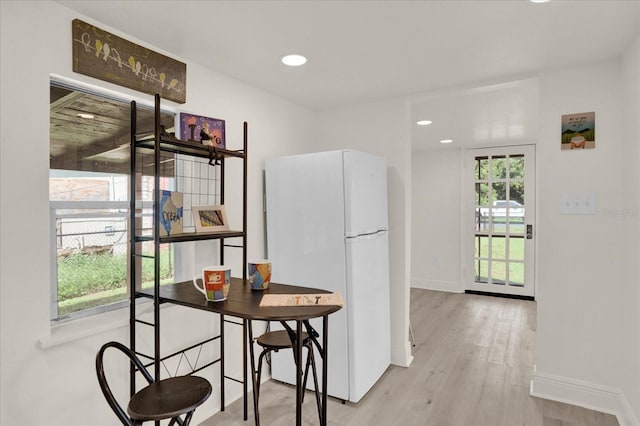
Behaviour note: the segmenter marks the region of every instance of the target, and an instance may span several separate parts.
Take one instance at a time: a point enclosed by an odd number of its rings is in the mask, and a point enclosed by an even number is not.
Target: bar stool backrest
[[[114,348],[119,350],[127,356],[135,365],[145,378],[149,384],[155,382],[140,360],[128,347],[116,341],[112,341],[103,345],[98,352],[96,358],[96,369],[99,385],[109,405],[119,418],[123,425],[128,426],[132,426],[134,423],[118,403],[113,394],[108,384],[105,374],[103,362],[103,358],[105,351],[109,348]]]

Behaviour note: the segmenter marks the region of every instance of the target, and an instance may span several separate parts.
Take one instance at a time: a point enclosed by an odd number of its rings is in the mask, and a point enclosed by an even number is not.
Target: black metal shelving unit
[[[220,334],[196,343],[179,351],[162,356],[160,344],[161,321],[160,314],[160,249],[162,244],[210,240],[219,244],[220,265],[224,264],[225,247],[242,248],[242,278],[246,280],[247,248],[247,167],[248,124],[244,121],[243,130],[243,148],[239,150],[217,149],[192,141],[185,141],[163,134],[161,124],[160,96],[155,94],[154,111],[154,130],[143,129],[144,132],[137,132],[137,115],[138,107],[135,101],[131,101],[130,190],[129,258],[130,300],[130,347],[140,357],[147,360],[146,367],[154,366],[154,374],[156,381],[161,378],[161,363],[168,359],[182,354],[186,351],[213,341],[220,341],[220,357],[192,370],[191,374],[220,362],[221,392],[222,409],[224,409],[224,380],[228,379],[240,381],[224,375],[224,323],[228,321],[220,314]],[[242,189],[243,193],[242,204],[243,221],[241,230],[233,230],[202,234],[192,232],[160,237],[160,185],[161,171],[160,166],[163,156],[181,154],[187,156],[209,159],[209,164],[213,167],[220,167],[220,203],[224,205],[225,199],[225,162],[229,159],[238,159],[242,161],[243,175]],[[138,200],[142,175],[153,175],[152,227],[150,234],[143,235],[142,216],[143,207],[142,200]],[[153,354],[142,353],[136,349],[136,325],[153,327],[153,337],[154,345]],[[151,259],[154,264],[154,279],[153,292],[141,290],[141,265],[143,259]],[[137,314],[137,298],[153,298],[153,322],[141,320]],[[138,163],[138,156],[143,152],[153,158],[151,166],[143,171]],[[153,254],[143,254],[142,242],[153,243]],[[136,370],[131,366],[131,394],[135,393]],[[241,238],[242,244],[225,244],[227,238]]]

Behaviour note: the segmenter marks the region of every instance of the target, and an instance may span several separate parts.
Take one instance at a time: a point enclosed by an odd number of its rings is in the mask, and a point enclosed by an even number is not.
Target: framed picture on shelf
[[[213,118],[185,113],[180,113],[180,139],[186,141],[194,141],[202,143],[202,144],[224,149],[226,145],[225,140],[225,121],[220,119]]]
[[[183,194],[175,191],[162,190],[161,192],[160,209],[161,211],[159,219],[160,223],[160,236],[172,236],[183,232]]]
[[[229,229],[227,219],[226,211],[224,205],[213,205],[211,206],[192,206],[192,212],[196,229],[196,233],[206,233],[222,231]]]

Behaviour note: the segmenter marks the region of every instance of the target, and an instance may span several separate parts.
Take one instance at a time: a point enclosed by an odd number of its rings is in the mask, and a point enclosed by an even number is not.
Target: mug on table
[[[230,286],[230,267],[219,265],[221,266],[208,266],[203,268],[201,277],[195,276],[193,279],[193,283],[197,290],[204,294],[208,301],[222,301],[227,299]],[[203,283],[203,287],[198,286],[198,282],[199,277]]]

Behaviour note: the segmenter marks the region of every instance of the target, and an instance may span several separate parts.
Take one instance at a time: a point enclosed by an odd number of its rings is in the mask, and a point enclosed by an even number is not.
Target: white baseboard
[[[640,426],[640,423],[636,417],[624,394],[621,390],[591,383],[546,373],[535,371],[530,386],[530,394],[533,396],[578,406],[614,415],[617,417],[620,426]]]
[[[451,292],[456,293],[463,293],[464,289],[460,282],[448,281],[433,280],[423,279],[417,279],[413,278],[415,279],[411,279],[411,287],[416,288],[439,291]]]

